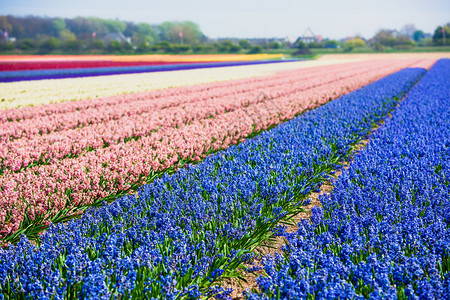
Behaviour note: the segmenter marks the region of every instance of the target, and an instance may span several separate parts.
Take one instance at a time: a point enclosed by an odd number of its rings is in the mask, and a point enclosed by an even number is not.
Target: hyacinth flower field
[[[347,61],[311,66],[307,62],[246,60],[232,56],[169,58],[151,58],[82,57],[78,59],[9,57],[0,62],[0,79],[20,75],[20,82],[3,82],[5,106],[0,112],[0,293],[3,299],[129,299],[362,299],[366,298],[439,299],[450,295],[449,166],[450,145],[449,102],[450,60],[418,58]],[[98,86],[92,86],[89,77],[99,70],[98,83],[126,79],[132,84],[149,80],[146,74],[111,75],[116,70],[135,70],[154,66],[179,70],[152,74],[174,80],[183,72],[193,81],[155,88],[131,89],[111,90],[97,97]],[[298,215],[307,213],[312,194],[329,181],[333,186],[331,193],[320,196],[320,206],[313,207],[311,219],[298,220]],[[70,87],[49,101],[44,95],[62,82],[84,92],[71,94]],[[78,78],[58,79],[58,74],[76,74]],[[212,76],[208,79],[199,79],[205,67]],[[28,96],[22,99],[16,91],[19,85]],[[271,247],[270,255],[262,255],[260,249]],[[354,151],[363,139],[368,147]],[[187,64],[201,69],[183,70]],[[276,246],[281,238],[284,245]]]
[[[302,221],[297,232],[285,235],[289,243],[281,255],[265,259],[264,267],[269,277],[259,277],[257,281],[263,294],[252,294],[249,299],[266,299],[273,298],[286,299],[315,297],[327,299],[382,298],[421,299],[447,299],[450,294],[450,186],[450,60],[444,60],[437,63],[410,92],[407,97],[393,113],[392,117],[374,135],[367,148],[355,157],[349,168],[335,183],[335,187],[331,194],[322,198],[323,208],[314,208],[311,223]]]

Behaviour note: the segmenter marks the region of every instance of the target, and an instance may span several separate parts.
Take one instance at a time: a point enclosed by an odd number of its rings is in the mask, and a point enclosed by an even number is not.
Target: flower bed
[[[0,72],[0,82],[8,82],[51,79],[72,78],[92,76],[100,76],[109,75],[128,74],[153,72],[174,71],[195,69],[202,68],[213,68],[239,66],[262,64],[283,63],[297,61],[295,60],[277,60],[265,61],[239,61],[235,62],[231,61],[227,62],[187,63],[177,64],[155,65],[135,66],[114,67],[94,68],[70,69],[36,70],[12,71],[8,71]]]
[[[177,64],[181,64],[192,63],[190,62],[175,62],[153,61],[108,61],[102,60],[96,61],[92,61],[86,60],[88,61],[33,61],[5,62],[0,62],[0,71],[13,71],[36,70],[61,69],[75,69],[88,68],[111,67],[136,66],[151,66]],[[197,63],[205,63],[201,61]]]
[[[229,80],[272,74],[278,71],[298,69],[303,67],[321,64],[312,60],[311,62],[297,62],[278,64],[250,65],[215,69],[199,69],[175,71],[117,75],[77,78],[70,78],[54,80],[25,81],[4,83],[0,83],[0,89],[2,93],[0,101],[0,109],[7,109],[25,106],[32,106],[76,100],[83,100],[116,95],[150,91],[154,90],[193,85],[218,81]]]
[[[212,87],[201,91],[188,94],[175,90],[171,91],[172,97],[160,96],[156,99],[152,99],[141,101],[137,100],[116,105],[104,107],[105,101],[99,102],[103,105],[94,109],[79,110],[69,113],[34,118],[21,122],[7,122],[0,125],[0,141],[4,143],[0,151],[0,170],[4,173],[10,171],[17,171],[22,168],[42,162],[50,163],[65,157],[73,157],[95,149],[145,137],[158,130],[169,127],[180,127],[205,118],[217,118],[221,115],[256,105],[260,106],[283,97],[301,97],[310,101],[315,98],[308,89],[321,90],[322,85],[334,91],[333,97],[339,96],[343,91],[357,89],[361,84],[356,83],[355,78],[363,84],[377,78],[378,74],[386,74],[392,67],[391,61],[388,66],[379,66],[379,63],[369,64],[364,68],[349,66],[342,66],[336,70],[322,69],[315,74],[303,72],[283,74],[271,76],[260,82],[248,83],[238,86],[229,86],[225,85],[221,88]],[[338,90],[339,86],[346,86],[345,90]],[[285,90],[280,90],[280,86],[285,86]],[[286,119],[287,115],[280,118]]]
[[[446,299],[450,293],[450,209],[450,83],[450,60],[446,59],[437,62],[394,112],[392,117],[376,132],[365,150],[358,154],[348,170],[339,177],[331,194],[321,199],[324,208],[314,208],[311,225],[307,220],[300,223],[298,232],[285,235],[289,245],[285,248],[284,257],[268,258],[264,265],[268,277],[262,276],[257,279],[262,294],[251,294],[248,299],[364,299]]]
[[[5,211],[0,217],[0,222],[3,226],[0,232],[3,236],[11,234],[15,237],[33,223],[34,228],[63,220],[86,207],[101,202],[106,196],[113,200],[116,195],[125,193],[150,180],[156,173],[182,165],[190,161],[197,161],[215,151],[226,148],[258,132],[290,119],[304,111],[318,106],[351,90],[359,88],[399,68],[405,62],[399,61],[366,73],[336,81],[305,90],[296,91],[294,85],[288,94],[284,91],[269,101],[259,101],[210,118],[194,120],[190,124],[162,128],[138,139],[133,139],[103,147],[103,140],[97,140],[101,145],[89,144],[89,135],[80,136],[65,143],[61,138],[48,141],[52,150],[46,160],[38,160],[43,156],[38,143],[32,144],[28,149],[22,145],[6,155],[2,163],[4,175],[0,177],[0,202]],[[84,150],[90,145],[94,150],[72,158],[73,153],[79,154],[75,148],[80,144]],[[38,153],[38,157],[33,157],[33,153]],[[30,167],[22,170],[24,165]]]
[[[129,195],[99,209],[91,210],[78,220],[50,227],[48,232],[43,235],[41,245],[37,248],[24,239],[16,246],[0,252],[0,274],[1,292],[7,296],[40,297],[78,297],[103,298],[154,297],[169,299],[219,295],[223,296],[228,292],[214,286],[218,279],[238,276],[241,264],[251,258],[251,250],[273,236],[271,231],[280,219],[296,213],[308,192],[318,187],[325,177],[348,152],[352,144],[369,132],[372,126],[397,105],[399,99],[425,72],[421,69],[408,69],[396,73],[287,122],[255,138],[211,156],[201,163],[181,170],[172,176],[166,176],[140,189],[137,195]]]

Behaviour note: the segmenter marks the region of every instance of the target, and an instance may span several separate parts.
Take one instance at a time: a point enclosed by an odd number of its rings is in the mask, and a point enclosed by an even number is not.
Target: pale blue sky
[[[437,26],[450,22],[450,0],[316,0],[303,1],[285,0],[225,0],[221,1],[207,0],[127,0],[123,1],[109,0],[77,0],[73,1],[57,0],[0,0],[0,15],[10,14],[19,16],[32,15],[55,17],[91,16],[154,24],[166,21],[179,21],[188,20],[196,22],[208,37],[281,37],[301,35],[309,26],[315,34],[336,39],[359,34],[367,38],[372,37],[380,28],[399,29],[405,24],[412,23],[419,29],[432,33]]]

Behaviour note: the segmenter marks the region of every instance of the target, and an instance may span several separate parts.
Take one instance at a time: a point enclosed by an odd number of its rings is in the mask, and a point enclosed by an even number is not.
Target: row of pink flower
[[[199,93],[213,89],[228,86],[234,86],[233,90],[237,90],[237,85],[245,86],[248,83],[263,80],[267,77],[271,77],[271,75],[253,78],[232,80],[228,81],[208,83],[185,87],[159,90],[114,96],[93,99],[89,99],[42,105],[36,107],[28,106],[0,111],[0,124],[9,121],[16,121],[51,115],[76,111],[81,111],[92,108],[101,107],[123,103],[128,103],[150,99],[163,98],[165,99],[170,96],[189,93]],[[434,63],[434,59],[423,59],[417,67],[429,68]],[[312,74],[315,70],[320,70],[322,67],[315,67],[302,70]],[[358,64],[362,67],[368,62],[353,63]],[[330,70],[341,65],[334,66],[327,66]],[[285,71],[279,73],[291,73],[294,71]]]
[[[296,91],[288,95],[283,94],[269,101],[257,102],[231,112],[218,115],[214,118],[196,120],[187,125],[177,127],[165,127],[140,139],[114,145],[89,152],[76,158],[60,160],[50,165],[36,166],[18,173],[11,173],[0,177],[0,221],[1,235],[16,231],[26,214],[32,219],[39,217],[49,222],[53,216],[63,209],[68,209],[90,203],[105,196],[126,190],[134,183],[144,183],[144,177],[153,171],[162,170],[175,165],[181,159],[189,159],[198,160],[206,155],[207,151],[225,148],[245,138],[255,130],[261,130],[291,118],[307,109],[311,109],[343,94],[361,87],[373,81],[404,67],[411,66],[411,61],[392,61],[383,68],[343,80],[301,91]]]
[[[201,93],[218,88],[222,88],[228,86],[233,86],[233,91],[238,91],[240,86],[244,86],[247,84],[264,80],[266,76],[260,77],[208,83],[190,86],[143,92],[113,96],[58,103],[49,104],[36,107],[28,106],[0,111],[0,123],[11,121],[17,121],[39,117],[77,111],[83,111],[88,109],[108,107],[107,106],[130,103],[152,99],[162,98],[167,99],[168,97],[191,93]]]
[[[29,131],[37,133],[48,132],[92,124],[104,120],[117,119],[124,115],[138,114],[140,109],[156,109],[178,105],[178,101],[195,101],[204,100],[211,96],[216,98],[235,93],[245,92],[250,84],[255,84],[259,83],[262,88],[273,86],[274,75],[253,78],[203,84],[197,86],[176,88],[101,98],[44,105],[36,107],[24,107],[0,111],[0,140],[15,138],[22,136],[28,136]],[[311,77],[323,73],[322,68],[316,67],[302,70],[298,75]],[[350,64],[342,65],[328,66],[329,73],[341,69],[350,70]],[[429,68],[433,62],[432,58],[422,61],[420,67]],[[367,62],[351,63],[352,68],[361,68],[366,67]],[[40,121],[29,124],[21,121],[40,117]],[[298,73],[298,71],[285,71],[275,76],[281,78],[281,74],[292,76],[293,72]],[[195,99],[183,98],[176,98],[184,95],[196,95]],[[19,123],[11,123],[3,124],[8,121],[19,121]],[[226,93],[222,95],[217,94],[221,89]],[[146,102],[140,107],[139,102]],[[158,99],[163,100],[158,103]],[[76,113],[71,116],[71,112]]]
[[[212,117],[242,108],[252,104],[287,95],[336,81],[344,81],[348,78],[359,76],[366,73],[370,73],[383,67],[377,63],[363,69],[353,70],[336,69],[335,73],[327,70],[309,78],[290,75],[288,81],[285,74],[280,79],[273,77],[274,86],[263,90],[265,97],[257,97],[261,90],[260,85],[249,84],[246,92],[231,94],[218,98],[211,96],[201,101],[195,101],[198,97],[192,94],[177,98],[183,104],[163,109],[155,109],[150,112],[124,116],[120,119],[94,124],[80,128],[57,131],[43,136],[34,134],[27,139],[24,138],[5,142],[0,151],[0,161],[5,173],[17,171],[39,161],[45,161],[49,163],[54,163],[63,158],[70,157],[85,153],[87,149],[95,149],[120,143],[126,140],[146,136],[153,131],[166,127],[177,127],[203,118]],[[150,106],[154,103],[163,102],[158,99],[158,101],[138,103]],[[230,89],[216,89],[218,94],[223,95],[222,91]],[[279,86],[287,86],[287,89],[280,89]],[[35,126],[38,126],[39,118],[34,118],[37,122]],[[193,99],[188,102],[184,99]]]
[[[30,113],[25,115],[27,118],[0,123],[0,141],[4,141],[24,137],[29,138],[33,135],[42,134],[90,125],[111,120],[116,120],[126,116],[132,116],[161,109],[210,99],[236,95],[243,93],[247,93],[252,90],[272,88],[281,85],[290,84],[296,81],[311,80],[315,77],[323,75],[323,68],[311,68],[295,73],[295,77],[291,72],[282,74],[229,82],[228,85],[222,82],[194,87],[187,87],[164,90],[157,92],[153,92],[115,96],[99,100],[95,100],[86,107],[81,107],[79,102],[70,102],[62,106],[77,106],[76,110],[68,109],[61,111],[59,106],[54,104],[43,106],[33,110],[27,109]],[[339,65],[331,67],[328,71],[336,74],[344,70],[348,72],[362,68],[361,63],[355,63],[351,66],[347,65]],[[23,112],[23,108],[4,112],[4,114],[18,113]],[[43,110],[50,115],[41,115]],[[92,107],[97,101],[99,105]],[[52,108],[56,109],[52,113]]]

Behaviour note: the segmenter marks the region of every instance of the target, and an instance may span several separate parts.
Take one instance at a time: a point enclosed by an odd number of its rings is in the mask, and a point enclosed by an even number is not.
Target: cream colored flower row
[[[95,98],[123,94],[190,85],[273,74],[279,71],[344,63],[355,61],[406,59],[416,59],[433,60],[446,57],[450,59],[450,53],[446,52],[439,53],[406,53],[384,54],[352,54],[326,55],[315,61],[294,62],[243,66],[203,69],[120,75],[63,79],[28,81],[5,83],[0,83],[0,110],[23,106],[38,105],[68,101]]]
[[[32,105],[38,105],[68,101],[101,97],[175,87],[199,84],[203,83],[228,80],[267,75],[281,71],[347,62],[349,60],[328,60],[323,62],[319,61],[292,62],[244,66],[175,71],[107,76],[61,79],[42,80],[5,83],[0,83],[0,109],[6,109]]]

